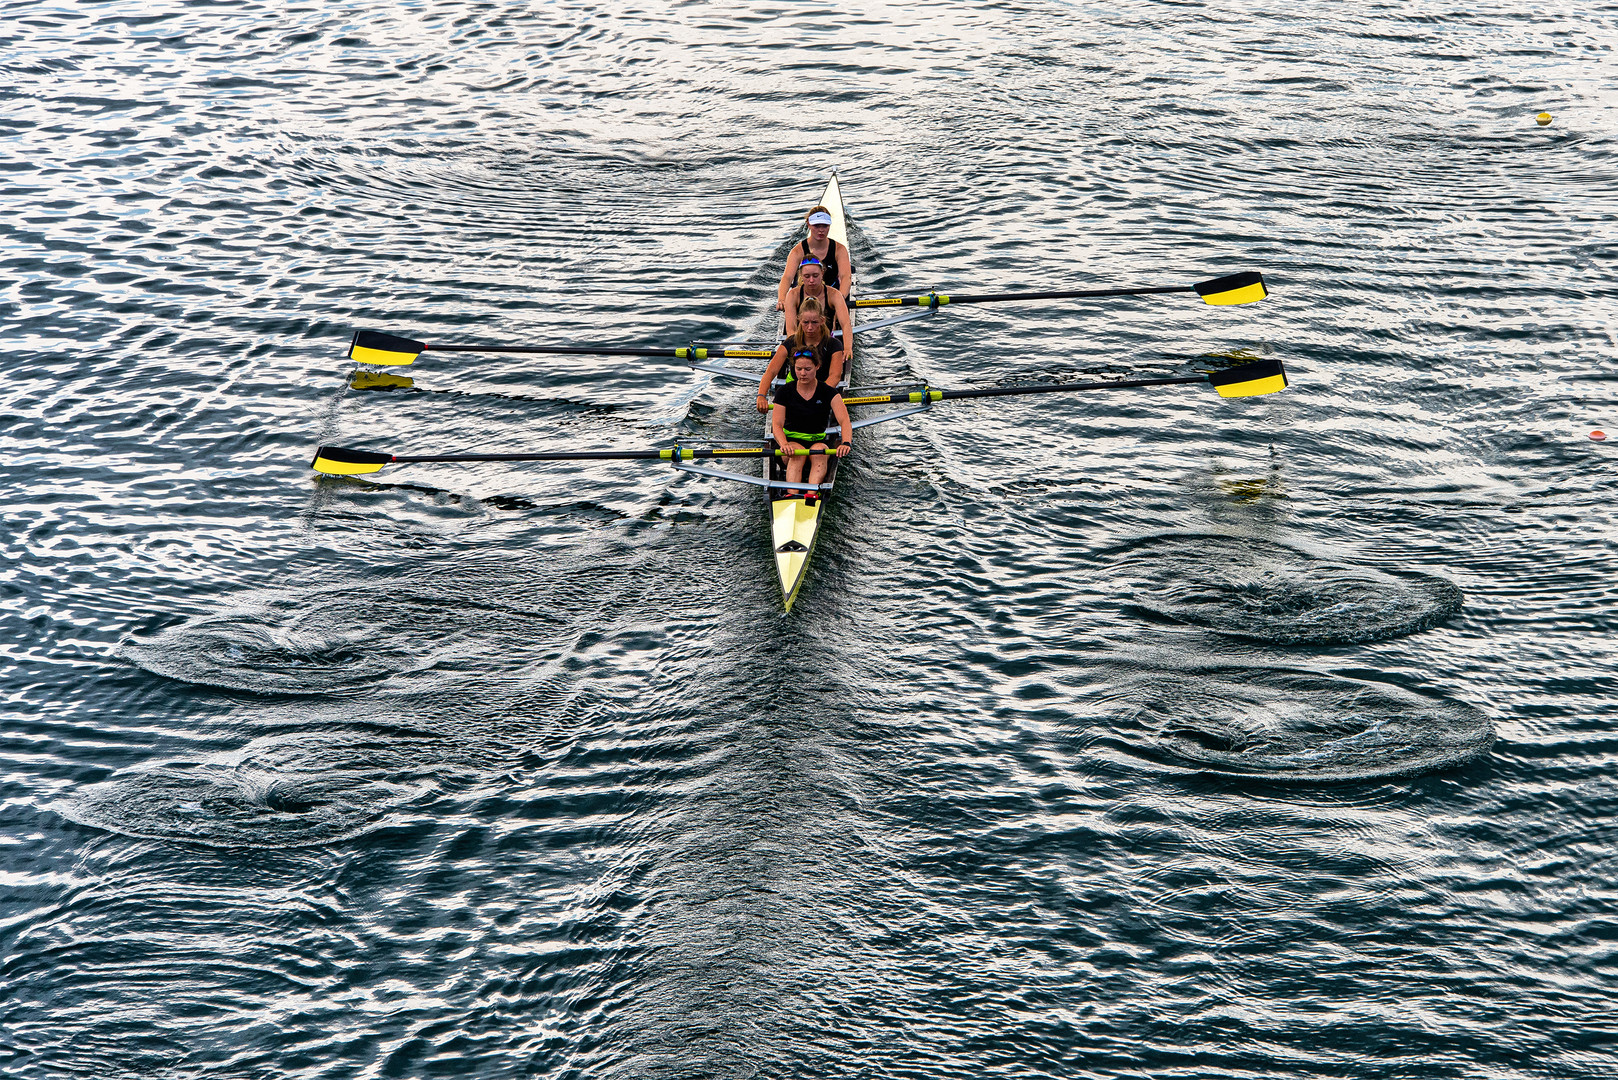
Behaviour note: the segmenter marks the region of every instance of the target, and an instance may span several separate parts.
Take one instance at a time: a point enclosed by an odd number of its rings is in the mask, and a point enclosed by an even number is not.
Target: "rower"
[[[786,481],[790,484],[803,483],[805,457],[795,455],[805,449],[827,450],[828,446],[828,424],[833,415],[840,426],[840,440],[834,451],[838,457],[845,457],[852,449],[852,424],[842,398],[836,387],[819,380],[816,361],[812,352],[804,350],[793,357],[795,379],[781,387],[776,396],[772,419],[773,435],[778,446],[789,455],[785,457]],[[827,455],[809,456],[810,467],[808,483],[818,485],[824,481],[828,466]],[[818,496],[818,490],[805,493],[788,490],[788,499],[803,493],[807,504],[813,505]]]
[[[798,308],[797,330],[777,346],[761,378],[756,403],[759,412],[769,411],[769,392],[773,381],[785,371],[788,384],[794,381],[797,355],[807,356],[815,365],[817,381],[836,387],[840,383],[844,366],[844,353],[836,338],[832,337],[826,325],[820,303],[811,297],[803,300]]]
[[[845,298],[836,289],[827,287],[824,279],[825,265],[811,255],[802,261],[799,268],[800,284],[788,292],[785,319],[785,333],[791,336],[797,329],[796,313],[805,299],[818,300],[830,331],[842,331],[841,347],[846,359],[852,356],[853,339],[847,328],[853,325]]]
[[[845,302],[854,281],[848,249],[829,237],[833,217],[825,206],[817,205],[808,212],[805,219],[809,237],[793,247],[789,255],[778,286],[778,299],[777,310],[788,310],[787,292],[798,285],[800,261],[811,255],[825,265],[825,286],[841,293]]]

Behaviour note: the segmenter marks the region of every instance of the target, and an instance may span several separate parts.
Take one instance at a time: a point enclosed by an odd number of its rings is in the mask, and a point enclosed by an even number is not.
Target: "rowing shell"
[[[781,488],[764,488],[772,522],[772,537],[776,563],[785,609],[790,610],[804,579],[839,468],[840,458],[828,456],[826,473],[816,505],[808,505],[802,497],[789,498],[777,497]],[[838,180],[833,174],[818,202],[827,208],[832,218],[829,237],[846,248],[848,243],[845,218]],[[784,460],[772,456],[765,459],[763,478],[778,481],[786,480]],[[852,361],[845,364],[840,389],[847,390],[852,372]],[[765,426],[765,443],[769,446],[774,436],[767,416]],[[778,378],[777,387],[785,384]]]
[[[352,476],[377,472],[387,465],[433,462],[496,462],[618,460],[655,460],[669,462],[676,471],[764,487],[772,525],[772,541],[785,610],[790,610],[803,583],[841,462],[831,454],[815,506],[778,493],[810,486],[786,483],[784,465],[775,456],[771,426],[766,422],[763,442],[749,446],[681,446],[644,450],[574,451],[481,454],[449,453],[401,455],[334,446],[320,446],[310,466],[318,473]],[[1121,390],[1208,383],[1224,398],[1262,396],[1287,388],[1286,373],[1279,359],[1270,358],[1196,375],[1067,383],[1011,385],[943,391],[926,386],[892,392],[847,393],[853,365],[847,364],[839,388],[847,406],[894,405],[890,411],[849,421],[853,430],[927,412],[937,402],[1017,395]],[[850,300],[851,315],[857,306],[909,308],[901,313],[845,327],[849,337],[934,315],[946,304],[1054,298],[1105,297],[1195,292],[1211,305],[1245,304],[1267,296],[1261,273],[1246,271],[1187,286],[946,296],[942,294]],[[436,353],[476,352],[631,356],[675,360],[710,376],[755,384],[758,375],[709,361],[733,358],[770,359],[777,342],[753,344],[656,348],[624,345],[501,345],[442,343],[430,346]],[[426,342],[360,329],[350,344],[349,359],[363,365],[409,365],[430,348]],[[846,218],[837,178],[833,174],[819,200],[832,215],[831,237],[847,248]],[[695,463],[753,454],[765,462],[762,475]],[[409,379],[359,371],[351,385],[358,388],[409,386]],[[828,434],[847,437],[832,424]]]

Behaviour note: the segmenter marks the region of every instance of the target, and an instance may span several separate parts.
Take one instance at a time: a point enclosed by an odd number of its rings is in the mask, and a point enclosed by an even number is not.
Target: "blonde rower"
[[[761,378],[756,404],[759,412],[769,411],[769,391],[774,378],[786,371],[789,385],[796,373],[796,356],[806,356],[815,363],[817,381],[836,387],[841,380],[844,366],[844,354],[837,339],[829,333],[819,301],[808,297],[798,307],[797,329],[777,347]]]
[[[841,440],[834,453],[841,458],[852,450],[852,423],[837,388],[820,381],[814,355],[805,349],[793,358],[795,379],[781,387],[777,394],[771,422],[775,441],[788,455],[785,460],[786,481],[790,484],[804,483],[804,457],[795,455],[805,449],[828,449],[828,426],[833,416],[840,426]],[[817,485],[823,482],[827,471],[828,458],[823,454],[809,457],[809,484]],[[814,501],[818,491],[804,493],[807,501]],[[787,498],[800,494],[789,489]]]
[[[824,278],[825,266],[816,259],[810,257],[803,260],[799,267],[800,284],[788,292],[786,305],[785,331],[789,336],[797,330],[796,312],[807,298],[818,301],[828,324],[828,330],[834,332],[841,330],[840,346],[846,358],[852,357],[853,341],[846,328],[852,324],[846,301],[841,293],[825,285]]]
[[[811,255],[825,266],[825,286],[839,292],[846,301],[854,277],[847,248],[829,237],[832,216],[826,206],[818,205],[810,209],[805,219],[809,236],[791,249],[778,286],[778,310],[790,310],[787,303],[787,292],[798,284],[798,273],[800,262]]]

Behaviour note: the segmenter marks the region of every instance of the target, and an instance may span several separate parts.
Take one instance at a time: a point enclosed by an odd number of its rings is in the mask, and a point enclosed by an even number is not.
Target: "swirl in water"
[[[1463,593],[1448,581],[1429,575],[1331,563],[1277,543],[1241,537],[1210,535],[1171,535],[1151,538],[1129,547],[1117,565],[1134,606],[1160,618],[1207,628],[1221,634],[1283,645],[1343,645],[1379,641],[1427,630],[1460,611]]]
[[[1130,761],[1147,760],[1176,767],[1291,782],[1330,782],[1371,780],[1419,774],[1466,764],[1483,758],[1494,741],[1492,722],[1485,712],[1461,702],[1422,695],[1390,685],[1297,671],[1214,668],[1190,673],[1142,672],[1108,684],[1096,691],[1092,718],[1108,730],[1097,742]]]

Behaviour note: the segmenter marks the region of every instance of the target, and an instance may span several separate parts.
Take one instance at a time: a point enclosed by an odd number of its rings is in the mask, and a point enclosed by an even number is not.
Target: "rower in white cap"
[[[816,258],[824,267],[824,284],[828,289],[837,291],[846,302],[853,277],[848,249],[830,238],[831,214],[825,206],[818,205],[810,209],[805,219],[809,236],[791,249],[778,286],[778,310],[792,311],[787,302],[787,293],[799,284],[799,265],[807,257]]]

